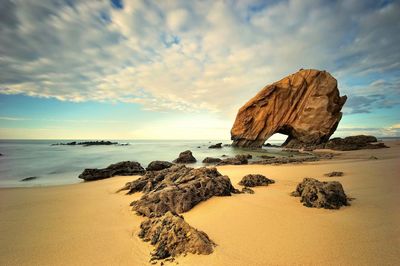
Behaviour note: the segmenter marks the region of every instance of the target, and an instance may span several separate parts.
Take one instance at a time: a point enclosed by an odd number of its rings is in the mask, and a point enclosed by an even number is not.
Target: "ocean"
[[[77,177],[86,168],[103,168],[113,163],[124,161],[137,161],[145,168],[152,160],[162,160],[171,161],[177,158],[180,152],[190,149],[198,162],[190,166],[197,167],[204,165],[200,162],[206,157],[220,157],[225,154],[230,157],[239,154],[252,154],[255,158],[259,155],[265,155],[284,156],[288,154],[277,148],[264,148],[255,150],[226,147],[219,149],[209,149],[208,146],[220,142],[224,144],[231,144],[229,140],[157,140],[111,140],[120,143],[130,144],[126,146],[111,145],[107,146],[71,146],[63,145],[51,146],[55,143],[66,143],[74,140],[0,140],[0,182],[0,187],[46,186],[78,183],[83,181]],[[30,181],[21,182],[21,178],[38,177]],[[280,145],[284,141],[267,141],[272,144]]]

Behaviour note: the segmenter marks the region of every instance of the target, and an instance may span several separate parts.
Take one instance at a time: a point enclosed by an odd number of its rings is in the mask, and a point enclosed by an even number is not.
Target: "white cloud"
[[[239,107],[262,87],[302,67],[320,68],[330,71],[341,80],[349,80],[353,77],[360,78],[379,75],[368,87],[358,86],[345,87],[343,91],[355,97],[357,106],[372,108],[399,104],[384,93],[390,90],[392,95],[398,92],[399,82],[393,79],[400,71],[400,26],[398,22],[400,7],[398,1],[380,7],[373,1],[347,1],[329,4],[325,1],[285,1],[267,4],[261,8],[250,10],[255,6],[261,6],[257,1],[242,2],[218,1],[162,1],[158,2],[140,1],[124,1],[124,9],[113,9],[108,1],[77,1],[73,6],[57,1],[7,1],[9,13],[0,20],[0,94],[24,94],[37,97],[50,97],[66,101],[116,101],[138,103],[148,110],[208,111],[221,112],[232,118]],[[378,106],[368,97],[381,89],[384,96]]]

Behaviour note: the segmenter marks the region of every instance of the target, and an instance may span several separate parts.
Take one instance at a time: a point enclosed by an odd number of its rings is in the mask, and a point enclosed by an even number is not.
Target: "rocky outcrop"
[[[214,164],[218,163],[222,161],[220,158],[207,157],[201,162],[209,164]]]
[[[118,175],[122,176],[137,175],[142,175],[145,173],[145,169],[138,162],[130,161],[125,161],[114,164],[112,164],[106,168],[100,169],[85,169],[78,177],[87,181],[91,181],[103,179]]]
[[[265,165],[272,164],[277,165],[284,164],[295,163],[312,162],[320,160],[320,158],[319,156],[311,155],[310,156],[296,157],[280,157],[258,160],[250,162],[250,164],[258,164]]]
[[[231,138],[233,141],[233,145],[243,147],[261,147],[264,142],[275,133],[279,133],[289,135],[284,145],[288,145],[293,142],[308,145],[315,145],[327,142],[336,129],[342,116],[341,109],[348,97],[344,96],[340,97],[336,79],[331,76],[329,72],[309,69],[307,70],[301,70],[279,81],[265,87],[254,97],[247,102],[239,111],[231,131]]]
[[[356,135],[358,136],[351,136],[343,138],[334,138],[324,145],[324,148],[335,150],[346,151],[351,150],[368,149],[389,148],[383,143],[374,143],[378,141],[377,140],[376,137],[372,136],[360,135]]]
[[[186,163],[195,163],[197,161],[190,150],[186,150],[186,151],[180,153],[178,158],[173,161],[175,163],[185,164]]]
[[[27,177],[20,180],[20,182],[22,182],[31,181],[36,179],[39,177],[33,176],[29,177]]]
[[[207,148],[211,149],[218,149],[222,148],[222,143],[218,143],[213,145],[212,145]]]
[[[346,206],[349,205],[347,196],[346,195],[341,184],[338,181],[322,182],[312,178],[305,178],[302,182],[298,184],[296,190],[290,194],[296,197],[301,197],[301,201],[305,207],[310,207],[330,209],[338,209],[342,206]]]
[[[233,193],[239,193],[232,185],[230,180],[227,176],[223,176],[218,172],[216,168],[208,168],[204,167],[196,169],[180,165],[177,165],[170,168],[159,171],[148,172],[142,177],[125,185],[121,190],[129,190],[128,193],[130,194],[141,191],[145,193],[140,199],[131,203],[131,205],[138,214],[148,217],[159,217],[170,211],[174,213],[183,213],[191,209],[199,203],[208,199],[214,196],[229,196]]]
[[[115,142],[100,140],[102,141],[92,141],[76,142],[76,141],[65,143],[59,143],[51,144],[52,146],[59,145],[67,145],[71,146],[80,145],[85,146],[108,145],[117,145],[118,143],[119,142]]]
[[[203,255],[211,254],[215,245],[213,241],[210,240],[207,234],[194,228],[184,221],[184,217],[168,212],[161,217],[149,219],[141,223],[140,229],[138,236],[155,247],[152,256],[152,260],[157,260],[184,255],[188,253],[199,254],[205,254]]]
[[[239,181],[239,185],[241,185],[247,187],[263,186],[267,186],[270,184],[276,183],[274,182],[276,181],[267,178],[263,175],[257,174],[249,174],[245,176],[244,176],[240,182]]]
[[[171,167],[173,164],[167,161],[157,161],[159,160],[150,162],[146,169],[148,171],[158,171]]]

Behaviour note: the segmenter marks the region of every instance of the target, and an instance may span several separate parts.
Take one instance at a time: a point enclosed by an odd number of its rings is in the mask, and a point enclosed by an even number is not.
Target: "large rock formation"
[[[242,147],[261,147],[264,142],[275,133],[281,133],[289,136],[284,144],[297,143],[303,143],[307,145],[315,145],[327,142],[336,129],[342,116],[341,109],[348,97],[344,96],[340,97],[336,79],[331,76],[329,72],[309,69],[307,70],[301,70],[279,81],[265,87],[254,97],[247,102],[239,111],[231,131],[231,137],[234,145]]]

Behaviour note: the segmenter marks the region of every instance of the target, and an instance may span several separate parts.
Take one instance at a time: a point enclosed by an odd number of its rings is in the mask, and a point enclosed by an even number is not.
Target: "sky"
[[[400,1],[360,0],[332,1],[302,0],[266,1],[248,0],[226,1],[145,1],[9,0],[0,0],[0,139],[229,139],[231,127],[239,108],[263,87],[303,68],[327,70],[337,79],[341,95],[348,95],[348,100],[343,109],[344,115],[334,136],[344,136],[358,134],[370,134],[383,137],[400,135]],[[284,138],[278,135],[272,138]]]

